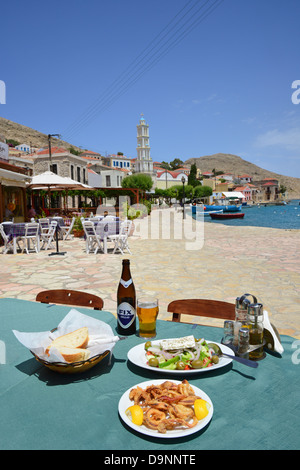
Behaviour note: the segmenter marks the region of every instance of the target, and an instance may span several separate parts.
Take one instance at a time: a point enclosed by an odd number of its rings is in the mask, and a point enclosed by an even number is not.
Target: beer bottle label
[[[125,281],[122,279],[120,279],[120,282],[123,287],[128,288],[132,283],[133,282],[132,279],[127,280],[129,281]]]
[[[128,303],[126,302],[122,302],[118,307],[117,312],[118,322],[122,328],[126,329],[130,327],[134,321],[136,316],[136,312],[134,308]]]

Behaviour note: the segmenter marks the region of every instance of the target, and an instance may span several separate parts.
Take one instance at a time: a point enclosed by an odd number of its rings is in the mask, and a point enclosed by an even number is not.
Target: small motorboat
[[[223,210],[219,210],[215,211],[203,211],[201,212],[197,211],[197,216],[199,216],[204,215],[202,216],[207,217],[211,215],[211,214],[222,213],[223,213]]]
[[[237,213],[211,213],[210,216],[213,219],[228,219],[243,218],[245,214],[240,212],[235,212]]]

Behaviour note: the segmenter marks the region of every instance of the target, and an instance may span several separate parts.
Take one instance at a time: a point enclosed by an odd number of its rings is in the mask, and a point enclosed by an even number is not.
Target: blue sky
[[[220,152],[235,154],[263,168],[285,175],[300,177],[300,103],[300,87],[292,90],[292,82],[299,80],[300,0],[152,0],[148,2],[133,0],[54,0],[50,3],[39,0],[10,0],[1,6],[1,55],[0,78],[6,84],[6,104],[0,104],[0,116],[47,133],[60,133],[64,139],[76,145],[105,154],[121,152],[130,157],[136,157],[136,128],[142,112],[150,128],[151,155],[154,161],[170,161],[175,158],[186,159]]]

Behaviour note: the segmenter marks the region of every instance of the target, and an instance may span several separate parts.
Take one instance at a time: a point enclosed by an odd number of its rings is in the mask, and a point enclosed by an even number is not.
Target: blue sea
[[[245,215],[243,219],[214,220],[209,217],[204,217],[204,221],[208,223],[216,223],[235,226],[249,226],[268,227],[282,229],[300,229],[300,200],[293,200],[284,206],[265,206],[262,204],[259,206],[242,207],[242,211]],[[193,214],[193,218],[197,217],[197,215]]]

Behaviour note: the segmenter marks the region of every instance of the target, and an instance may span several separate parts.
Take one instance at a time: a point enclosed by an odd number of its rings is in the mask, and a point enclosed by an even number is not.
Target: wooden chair
[[[62,304],[76,306],[86,307],[90,307],[96,310],[102,310],[104,304],[103,299],[95,295],[84,292],[71,290],[57,289],[55,290],[48,290],[38,293],[36,297],[36,301],[44,303]]]
[[[172,320],[174,322],[181,322],[181,314],[185,314],[190,315],[204,317],[216,318],[226,320],[235,320],[235,305],[230,303],[221,301],[205,299],[184,299],[172,301],[168,306],[167,311],[173,313]]]

